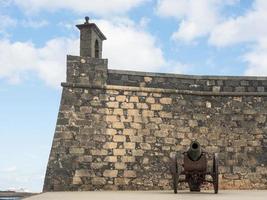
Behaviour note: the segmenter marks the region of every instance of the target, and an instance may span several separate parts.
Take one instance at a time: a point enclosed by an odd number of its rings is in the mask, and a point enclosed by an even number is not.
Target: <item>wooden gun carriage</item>
[[[184,156],[183,162],[182,166],[178,165],[178,157],[176,153],[176,155],[172,161],[171,166],[171,170],[173,181],[173,185],[174,193],[177,193],[178,183],[181,182],[187,182],[191,191],[198,192],[200,192],[200,188],[203,183],[205,182],[212,183],[213,185],[215,194],[219,193],[218,192],[219,180],[218,174],[219,176],[218,167],[218,158],[216,153],[212,155],[213,159],[212,164],[212,170],[208,171],[207,161],[208,159],[208,153],[202,150],[200,145],[197,141],[193,141],[190,146],[189,150],[183,153],[183,158]],[[179,176],[184,174],[185,178],[186,179],[180,181]],[[206,175],[210,175],[212,178],[212,180],[208,180],[206,179]],[[182,170],[181,172],[182,168],[183,165],[183,172]]]

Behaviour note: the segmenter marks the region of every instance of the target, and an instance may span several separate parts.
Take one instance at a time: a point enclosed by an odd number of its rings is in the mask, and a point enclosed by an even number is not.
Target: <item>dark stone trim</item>
[[[153,88],[143,87],[123,86],[114,85],[110,85],[96,86],[87,84],[73,83],[61,83],[62,87],[77,88],[99,89],[110,90],[123,90],[130,91],[145,92],[164,93],[174,93],[187,95],[206,96],[267,96],[267,92],[221,92],[201,91],[182,90],[172,89]]]
[[[116,74],[133,75],[139,76],[158,77],[167,77],[185,79],[199,79],[218,80],[267,80],[267,77],[263,76],[262,77],[252,76],[215,76],[217,75],[212,76],[208,76],[204,75],[205,76],[199,75],[188,75],[180,74],[164,73],[146,72],[136,71],[120,70],[116,70],[110,69],[109,68],[108,73]]]

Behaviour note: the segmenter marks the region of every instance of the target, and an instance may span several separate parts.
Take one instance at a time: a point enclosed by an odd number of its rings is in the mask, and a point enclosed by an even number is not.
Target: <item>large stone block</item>
[[[113,177],[117,177],[118,173],[118,170],[105,170],[103,174],[104,177],[108,177],[112,178]]]

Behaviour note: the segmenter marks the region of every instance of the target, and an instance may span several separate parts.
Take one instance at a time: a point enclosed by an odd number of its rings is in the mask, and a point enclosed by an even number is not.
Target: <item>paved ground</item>
[[[245,190],[241,191],[232,191],[226,190],[228,191],[221,191],[217,195],[212,192],[191,193],[184,191],[180,192],[177,194],[173,194],[172,191],[116,191],[118,192],[113,191],[109,192],[105,191],[87,192],[60,192],[46,193],[28,198],[25,199],[30,200],[86,200],[90,199],[95,200],[180,200],[178,199],[185,200],[240,200],[238,199],[247,200],[267,200],[267,190],[255,191],[249,191]]]

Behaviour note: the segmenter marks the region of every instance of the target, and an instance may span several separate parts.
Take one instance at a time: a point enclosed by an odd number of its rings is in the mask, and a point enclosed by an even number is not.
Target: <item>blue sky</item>
[[[65,66],[66,54],[78,55],[79,43],[79,33],[75,25],[82,22],[85,15],[90,16],[91,20],[99,26],[108,39],[104,44],[104,57],[109,59],[109,68],[129,70],[178,73],[187,74],[224,75],[256,75],[263,76],[267,75],[267,0],[261,0],[108,0],[68,0],[0,0],[0,112],[0,133],[1,139],[0,152],[0,189],[22,188],[32,191],[41,191],[46,166],[54,132],[61,94],[60,82],[64,82],[66,70]]]

